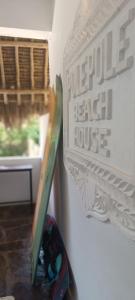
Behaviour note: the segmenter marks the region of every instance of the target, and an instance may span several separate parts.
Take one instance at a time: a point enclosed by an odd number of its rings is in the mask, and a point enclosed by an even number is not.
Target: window
[[[22,125],[10,128],[6,127],[3,123],[0,123],[0,157],[15,156],[25,156],[32,157],[37,156],[39,155],[40,147],[40,122],[39,117],[32,117],[27,121],[23,121]]]

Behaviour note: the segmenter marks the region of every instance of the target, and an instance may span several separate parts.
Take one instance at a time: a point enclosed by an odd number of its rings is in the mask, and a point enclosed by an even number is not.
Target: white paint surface
[[[135,176],[134,156],[135,150],[135,102],[134,98],[135,90],[134,82],[135,66],[135,44],[133,40],[135,24],[135,3],[131,0],[127,3],[122,0],[116,1],[114,0],[108,1],[107,6],[105,1],[101,0],[97,10],[92,14],[89,10],[89,3],[85,6],[80,8],[75,20],[75,24],[65,50],[64,59],[64,114],[63,118],[64,122],[64,161],[67,168],[75,180],[82,195],[85,212],[86,216],[93,216],[102,221],[109,220],[114,223],[129,236],[135,240],[135,184],[134,180]],[[91,184],[94,187],[90,191]],[[94,193],[90,193],[93,189]]]
[[[15,28],[1,27],[0,25],[0,36],[14,37],[18,37],[25,38],[47,40],[49,41],[51,38],[51,32],[49,31],[41,31],[37,30],[21,29]]]
[[[11,0],[13,1],[7,0],[0,0],[0,27],[20,28],[24,29],[28,29],[44,31],[51,31],[52,26],[53,12],[54,4],[54,0]]]
[[[17,201],[21,202],[22,201],[26,201],[30,199],[30,192],[29,177],[29,173],[27,172],[18,172],[14,173],[0,173],[0,203],[2,202],[6,203],[7,202],[12,202]],[[39,176],[40,170],[41,158],[30,158],[32,159],[26,158],[9,158],[2,159],[1,157],[0,161],[0,165],[10,166],[11,165],[32,165],[32,175],[33,195],[33,202],[37,201],[36,200],[38,186]]]
[[[77,300],[135,300],[135,287],[134,283],[135,271],[135,243],[127,238],[114,226],[109,223],[102,223],[92,218],[87,219],[85,215],[81,196],[72,179],[67,173],[62,164],[61,171],[60,183],[62,191],[62,199],[57,199],[57,205],[59,212],[57,221],[59,224],[67,250],[75,279],[77,288]],[[71,31],[79,2],[79,0],[70,1],[62,0],[57,0],[55,6],[54,19],[52,37],[52,46],[50,50],[51,70],[51,80],[53,84],[55,80],[55,75],[61,73],[63,79],[63,53],[65,45]],[[101,1],[89,0],[91,12],[96,8],[96,6]]]

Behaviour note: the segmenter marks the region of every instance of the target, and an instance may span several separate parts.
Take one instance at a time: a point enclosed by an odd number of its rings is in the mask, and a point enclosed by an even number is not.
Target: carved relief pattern
[[[83,166],[84,163],[85,165],[85,161],[83,158],[83,163],[80,162],[80,165],[77,161],[73,160],[74,154],[73,156],[73,153],[71,157],[67,155],[66,158],[65,158],[68,165],[68,169],[70,170],[72,175],[77,182],[78,182],[79,178],[80,178],[80,174],[84,174],[87,176],[91,173],[93,177],[95,174],[95,179],[100,183],[102,181],[103,181],[109,184],[109,186],[112,186],[113,188],[118,190],[131,200],[130,202],[132,207],[134,206],[134,210],[135,208],[135,187],[133,184],[129,183],[128,182],[109,171],[104,168],[99,166],[99,165],[92,161],[86,161],[86,166]],[[71,167],[72,165],[73,169]],[[71,165],[68,164],[70,163]]]
[[[111,19],[113,17],[120,11],[120,9],[128,4],[131,0],[101,0],[98,6],[95,10],[94,14],[91,15],[90,6],[90,0],[84,0],[85,5],[82,8],[81,4],[78,9],[72,33],[67,43],[64,54],[64,83],[63,81],[65,106],[64,115],[64,162],[67,169],[70,173],[81,192],[83,205],[86,217],[93,216],[104,222],[108,220],[115,224],[132,239],[135,240],[135,185],[134,180],[135,179],[123,174],[95,159],[89,158],[85,158],[85,155],[76,153],[69,145],[69,101],[71,100],[68,94],[66,72],[72,65],[74,58],[79,57],[79,55],[93,40]],[[89,184],[91,178],[93,180],[94,190],[94,200],[89,193]],[[132,12],[132,15],[128,14],[131,18],[135,18],[135,8]]]
[[[109,220],[113,223],[117,224],[125,233],[133,239],[135,239],[135,186],[123,180],[116,175],[104,169],[93,163],[88,163],[84,161],[79,163],[70,157],[68,155],[66,158],[66,165],[76,184],[79,188],[81,192],[82,197],[83,205],[85,209],[85,213],[87,217],[93,216],[100,220],[104,222]],[[91,200],[91,195],[87,195],[87,188],[89,183],[88,179],[91,174],[93,179],[95,174],[95,183],[96,181],[95,190],[95,194],[94,201]],[[108,181],[108,184],[112,186],[112,190],[108,185],[108,194],[105,190],[106,181]],[[120,194],[122,194],[122,202],[118,201],[120,198]],[[125,203],[123,200],[123,193],[125,196]],[[98,177],[102,178],[100,181]]]
[[[72,33],[68,40],[64,53],[64,64],[70,63],[72,60],[74,56],[79,50],[80,48],[82,51],[82,45],[86,46],[86,44],[91,42],[92,40],[100,31],[111,18],[111,17],[119,11],[121,7],[129,2],[129,0],[102,0],[96,10],[92,17],[90,17],[90,5],[89,0],[87,0],[85,5],[85,9],[82,9],[82,7],[80,4],[76,17]]]

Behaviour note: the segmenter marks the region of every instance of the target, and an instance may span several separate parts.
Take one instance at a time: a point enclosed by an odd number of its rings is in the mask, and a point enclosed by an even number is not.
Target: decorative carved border
[[[77,162],[77,156],[71,152],[68,152],[66,156],[66,162],[69,163],[69,162],[73,165],[78,167],[82,173],[90,174],[93,176],[95,176],[96,181],[99,180],[101,180],[105,182],[110,186],[120,191],[124,196],[129,198],[131,203],[134,205],[134,210],[135,208],[135,202],[134,204],[135,196],[135,185],[134,185],[126,180],[122,179],[122,176],[120,177],[112,171],[109,170],[95,162],[93,160],[89,161],[82,158],[82,161],[80,156],[78,157],[80,161],[80,163]]]
[[[93,159],[88,160],[71,150],[68,143],[69,129],[68,112],[69,114],[69,102],[66,84],[66,70],[71,67],[74,61],[83,51],[98,35],[112,18],[119,13],[120,10],[130,2],[130,0],[101,0],[93,14],[91,14],[90,7],[90,0],[85,0],[85,7],[79,6],[71,35],[66,45],[64,53],[64,80],[63,82],[64,92],[64,160],[65,166],[74,179],[81,192],[84,210],[87,217],[93,216],[104,222],[108,220],[115,224],[132,239],[135,240],[135,188],[134,179],[122,174],[121,172],[115,172],[115,169],[107,167],[106,165]],[[94,192],[94,197],[91,197],[89,190],[90,180],[93,180]]]
[[[86,47],[87,44],[90,44],[107,24],[108,20],[110,22],[112,17],[113,17],[119,12],[121,8],[127,4],[128,4],[129,0],[101,0],[100,3],[93,14],[92,16],[91,13],[90,2],[91,1],[87,0],[85,2],[85,7],[83,2],[81,1],[77,12],[72,32],[67,42],[64,52],[64,65],[71,64],[77,52],[79,55],[80,49],[82,52],[82,49]]]
[[[65,158],[66,167],[72,176],[76,184],[79,188],[82,196],[83,206],[85,210],[86,217],[93,216],[100,220],[104,222],[109,220],[113,223],[117,224],[120,228],[123,231],[135,241],[135,186],[121,177],[106,169],[93,162],[92,161],[88,163],[88,161],[82,158],[78,164],[76,155],[68,152]],[[94,202],[92,199],[90,194],[88,194],[89,184],[89,179],[91,178],[95,180]]]

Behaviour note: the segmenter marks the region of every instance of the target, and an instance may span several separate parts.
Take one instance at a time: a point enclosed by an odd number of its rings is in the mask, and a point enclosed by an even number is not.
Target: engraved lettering
[[[132,67],[134,62],[134,57],[132,56],[128,56],[127,53],[130,47],[130,40],[131,39],[127,38],[127,28],[131,23],[134,20],[135,16],[135,9],[131,9],[129,12],[128,18],[127,19],[124,23],[120,28],[119,35],[119,42],[118,59],[117,68],[117,72],[120,73]]]
[[[84,149],[86,150],[90,150],[91,144],[91,128],[86,127],[84,133]]]
[[[106,79],[110,79],[116,75],[115,68],[113,66],[113,33],[112,31],[108,33],[106,37],[105,57],[106,57],[105,64],[105,71],[104,78]]]
[[[105,157],[110,157],[110,153],[108,141],[108,137],[112,134],[111,133],[110,129],[104,128],[83,127],[75,127],[74,136],[74,145],[79,148],[88,151],[95,153],[99,153],[101,155]]]
[[[95,58],[95,52],[93,49],[93,53],[89,56],[89,90],[92,90],[93,88],[93,79],[95,72],[95,64],[94,66]]]
[[[100,154],[104,156],[105,157],[110,157],[110,150],[107,148],[108,144],[108,139],[107,141],[108,136],[112,133],[111,132],[109,129],[103,128],[105,129],[100,129],[100,148],[99,146],[100,151],[99,149]]]
[[[97,82],[100,84],[102,84],[104,80],[104,43],[102,40],[102,42],[97,49],[96,58],[96,70]]]
[[[87,91],[88,89],[88,58],[87,56],[82,64],[81,69],[82,67],[82,69],[81,76],[82,74],[81,83],[81,93],[83,93]]]
[[[98,141],[97,134],[98,136],[98,129],[96,128],[92,128],[91,133],[92,144],[91,149],[92,152],[97,153],[99,151],[99,147],[97,146],[99,146]]]
[[[104,92],[98,97],[100,97],[99,106],[99,115],[101,120],[110,120],[112,117],[112,90],[110,90],[106,93]]]
[[[103,92],[97,95],[98,96],[87,100],[80,101],[75,104],[74,105],[74,118],[75,122],[81,122],[97,120],[108,120],[112,119],[112,90],[108,90],[107,92]]]

